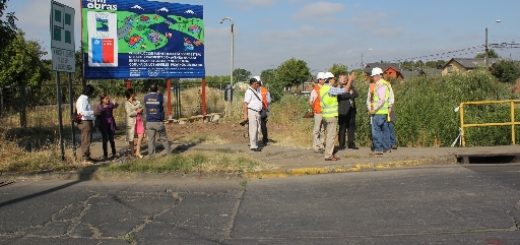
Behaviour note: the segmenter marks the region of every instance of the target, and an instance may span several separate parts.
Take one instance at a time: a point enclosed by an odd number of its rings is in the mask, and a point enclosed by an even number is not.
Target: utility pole
[[[488,36],[488,29],[486,26],[485,31],[485,59],[484,57],[485,61],[486,68],[489,68],[489,53]]]

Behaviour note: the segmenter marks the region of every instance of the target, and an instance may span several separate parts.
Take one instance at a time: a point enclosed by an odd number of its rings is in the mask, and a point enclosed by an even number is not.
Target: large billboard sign
[[[203,7],[199,5],[194,5],[144,0],[82,0],[82,44],[84,75],[85,79],[135,79],[158,78],[200,78],[205,76],[204,55],[204,38]]]

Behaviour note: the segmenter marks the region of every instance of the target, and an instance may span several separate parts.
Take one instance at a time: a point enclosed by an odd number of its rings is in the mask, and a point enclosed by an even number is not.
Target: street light
[[[231,47],[230,68],[230,85],[232,89],[233,83],[233,79],[234,61],[234,23],[232,18],[230,17],[224,17],[220,22],[220,24],[222,24],[226,21],[229,21],[231,25],[230,27],[231,39]]]

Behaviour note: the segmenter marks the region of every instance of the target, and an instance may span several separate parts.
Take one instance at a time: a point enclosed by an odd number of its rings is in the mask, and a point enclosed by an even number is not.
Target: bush
[[[395,108],[397,117],[396,128],[399,145],[404,146],[449,146],[457,136],[460,125],[460,114],[453,111],[461,102],[487,100],[501,100],[513,98],[509,86],[496,82],[489,72],[480,70],[467,74],[456,74],[439,78],[428,78],[422,77],[404,81],[393,85],[394,92],[396,97]],[[483,128],[471,128],[466,130],[466,141],[468,145],[489,145],[508,144],[511,140],[511,131],[502,127],[487,127]],[[465,123],[502,122],[510,120],[507,106],[477,106],[465,108]],[[359,86],[360,98],[358,98],[357,137],[359,143],[366,144],[370,142],[370,127],[365,104],[368,84],[364,83]]]

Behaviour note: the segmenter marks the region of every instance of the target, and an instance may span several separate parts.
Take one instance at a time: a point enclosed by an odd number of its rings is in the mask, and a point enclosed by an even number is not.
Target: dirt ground
[[[221,141],[224,143],[243,143],[247,142],[247,138],[245,138],[246,128],[237,123],[226,122],[212,123],[193,122],[193,123],[182,124],[178,124],[170,123],[166,125],[168,135],[170,140],[174,142],[180,142],[188,140],[193,137],[200,136],[204,136],[209,138],[209,140],[214,140]]]

